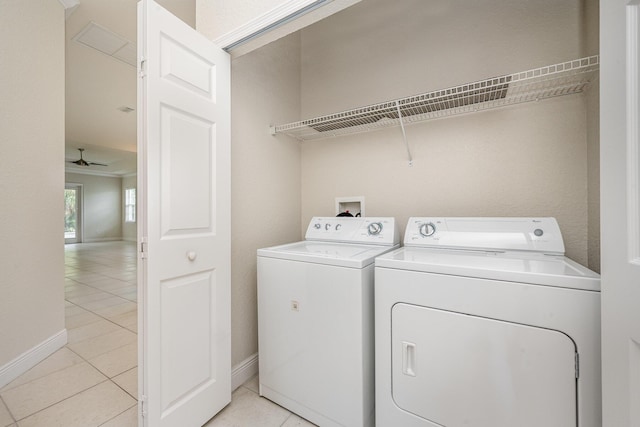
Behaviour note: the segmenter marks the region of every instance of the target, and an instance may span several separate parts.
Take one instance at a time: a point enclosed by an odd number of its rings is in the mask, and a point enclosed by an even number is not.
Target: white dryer
[[[376,258],[375,277],[376,418],[378,426],[515,427],[601,427],[600,332],[600,276],[565,257],[561,232],[554,218],[413,218],[409,219],[405,234],[404,247]]]
[[[257,250],[258,285],[259,385],[261,395],[320,426],[374,426],[374,299],[373,295],[374,257],[399,247],[399,235],[394,218],[315,217],[309,224],[304,241]]]

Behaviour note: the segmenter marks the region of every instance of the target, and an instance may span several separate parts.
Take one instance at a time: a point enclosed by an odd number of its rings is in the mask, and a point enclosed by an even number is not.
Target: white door
[[[601,63],[600,89],[601,214],[602,312],[603,414],[604,427],[640,426],[640,140],[640,0],[608,0],[600,2],[600,41]]]
[[[142,425],[156,427],[178,426],[182,427],[201,426],[229,402],[231,390],[230,373],[230,63],[228,55],[190,27],[150,0],[142,0],[138,7],[138,43],[141,62],[138,83],[138,142],[139,240],[140,250],[139,273],[140,304],[139,315],[139,379]]]

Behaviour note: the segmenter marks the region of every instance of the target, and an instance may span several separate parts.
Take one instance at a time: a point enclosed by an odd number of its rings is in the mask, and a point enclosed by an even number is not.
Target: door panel
[[[140,312],[140,386],[143,404],[143,426],[201,426],[230,401],[230,95],[229,56],[151,0],[143,0],[139,5],[139,56],[144,59],[139,78],[139,167],[140,216],[139,239],[141,246],[139,277],[142,304]]]
[[[161,167],[162,190],[162,228],[164,236],[188,233],[214,233],[213,222],[215,218],[213,200],[215,200],[215,183],[212,178],[215,174],[215,124],[199,117],[195,117],[184,111],[180,111],[161,105],[162,136],[161,145],[163,160]]]
[[[404,410],[438,425],[449,426],[503,427],[576,426],[577,399],[576,392],[575,344],[568,336],[557,331],[413,305],[398,303],[392,309],[392,392],[395,403]]]
[[[209,271],[161,282],[161,317],[162,327],[161,346],[162,368],[162,409],[167,410],[176,404],[179,400],[187,398],[199,388],[208,386],[216,377],[216,358],[210,355],[215,327],[215,297],[212,293],[216,287],[214,271]],[[190,316],[184,316],[184,307],[189,307]],[[202,326],[194,330],[194,323]]]
[[[162,56],[160,65],[162,77],[167,80],[173,82],[186,90],[190,90],[203,96],[213,102],[216,102],[213,81],[215,81],[215,64],[201,57],[195,52],[186,49],[176,41],[163,35],[160,40]]]

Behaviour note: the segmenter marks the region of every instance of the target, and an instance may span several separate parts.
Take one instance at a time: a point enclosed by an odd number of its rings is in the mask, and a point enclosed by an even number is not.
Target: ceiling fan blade
[[[79,166],[89,166],[89,163],[88,163],[82,159],[78,159],[80,160],[71,161],[67,161],[67,162],[75,164]]]
[[[87,167],[95,165],[100,166],[107,166],[109,165],[100,163],[94,162],[92,162],[84,160],[83,156],[83,152],[86,150],[83,148],[77,148],[80,152],[80,159],[74,161],[70,160],[66,160],[68,161],[66,162],[73,163],[79,166],[83,166]]]

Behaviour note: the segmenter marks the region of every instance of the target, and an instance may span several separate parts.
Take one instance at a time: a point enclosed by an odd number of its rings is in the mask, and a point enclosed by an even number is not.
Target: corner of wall
[[[300,182],[300,146],[298,142],[285,136],[272,136],[268,131],[269,125],[296,120],[300,113],[299,81],[300,75],[299,35],[293,34],[233,60],[232,65],[232,193],[231,200],[232,226],[232,363],[236,364],[257,352],[257,283],[256,250],[262,247],[298,240],[300,236],[301,187]]]

